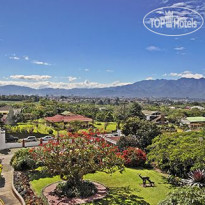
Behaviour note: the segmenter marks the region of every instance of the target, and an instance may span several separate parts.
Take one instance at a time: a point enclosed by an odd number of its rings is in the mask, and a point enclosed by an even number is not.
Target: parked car
[[[10,135],[6,137],[6,142],[17,142],[18,141],[18,137],[17,137]]]
[[[29,136],[26,138],[24,138],[25,143],[26,142],[30,142],[37,141],[37,138],[34,136]]]
[[[45,136],[41,138],[44,142],[45,141],[54,140],[54,137],[50,136]]]

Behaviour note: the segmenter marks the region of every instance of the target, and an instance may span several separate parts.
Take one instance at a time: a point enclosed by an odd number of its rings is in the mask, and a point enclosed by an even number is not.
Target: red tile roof
[[[56,115],[52,117],[46,117],[45,120],[49,122],[55,122],[53,123],[58,122],[66,122],[79,121],[86,122],[90,122],[93,120],[90,118],[88,118],[81,115],[76,115],[66,116],[60,115]]]

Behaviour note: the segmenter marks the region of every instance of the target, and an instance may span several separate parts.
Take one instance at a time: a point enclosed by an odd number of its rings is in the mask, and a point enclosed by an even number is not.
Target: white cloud
[[[146,80],[153,80],[153,77],[147,77]]]
[[[82,69],[86,72],[88,72],[90,70],[88,69]]]
[[[174,4],[170,6],[172,7],[186,7],[188,5],[184,2],[180,2],[176,3],[174,3]]]
[[[183,47],[175,47],[174,50],[181,51],[185,50],[185,48]]]
[[[38,61],[35,60],[31,62],[34,64],[41,65],[50,66],[52,64],[46,63],[48,62]]]
[[[10,56],[9,59],[14,60],[20,60],[20,57],[14,56]]]
[[[27,56],[23,56],[24,60],[28,61],[29,59],[29,57]]]
[[[195,41],[197,39],[195,38],[190,38],[190,40]]]
[[[151,51],[158,51],[162,50],[158,47],[151,45],[152,46],[148,46],[146,49],[146,50]]]
[[[125,83],[117,81],[111,83],[103,84],[105,83],[91,82],[87,80],[86,80],[82,82],[71,83],[59,82],[44,81],[32,82],[33,83],[26,81],[0,81],[0,86],[7,85],[15,85],[29,87],[38,89],[41,88],[60,88],[64,89],[81,88],[97,88],[114,87],[118,86],[127,85],[131,83]]]
[[[181,73],[170,73],[169,76],[176,77],[185,78],[189,78],[200,79],[205,77],[203,74],[195,73],[193,73],[189,71],[185,71]]]
[[[51,78],[51,76],[47,75],[11,75],[10,77],[11,79],[20,80],[27,80],[36,81],[47,80]]]
[[[169,0],[162,0],[162,4],[163,3],[165,4],[169,2]]]
[[[113,70],[107,69],[106,72],[115,72]]]
[[[75,81],[77,78],[78,77],[74,77],[70,76],[68,78],[69,82]]]

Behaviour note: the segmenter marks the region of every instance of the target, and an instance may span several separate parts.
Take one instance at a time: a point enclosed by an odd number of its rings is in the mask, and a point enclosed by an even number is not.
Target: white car
[[[23,140],[26,142],[30,142],[37,141],[37,138],[34,136],[29,136]]]
[[[54,137],[50,136],[47,136],[40,138],[44,141],[54,140]]]

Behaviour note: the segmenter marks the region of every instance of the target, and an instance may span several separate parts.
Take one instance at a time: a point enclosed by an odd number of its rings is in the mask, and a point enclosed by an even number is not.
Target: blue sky
[[[163,78],[172,79],[176,79],[182,77],[190,77],[199,78],[205,76],[205,62],[204,58],[205,48],[205,31],[204,26],[198,31],[187,36],[175,37],[160,36],[149,31],[143,26],[143,19],[146,14],[152,10],[161,7],[176,4],[194,9],[204,16],[205,8],[205,2],[202,0],[177,1],[173,0],[56,0],[0,0],[0,85],[12,84],[28,86],[36,88],[50,87],[59,88],[88,87],[103,87],[121,85],[147,79],[159,79]]]

